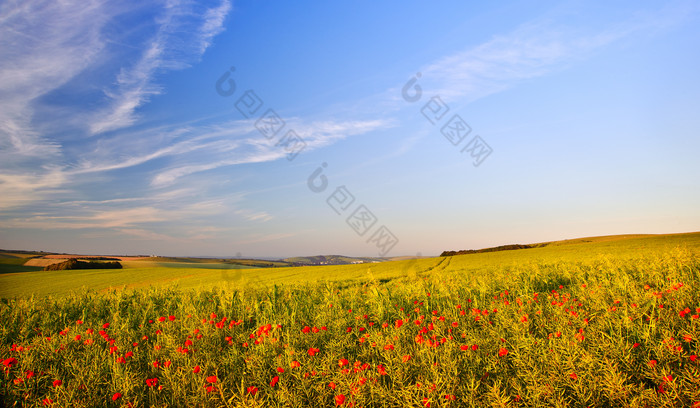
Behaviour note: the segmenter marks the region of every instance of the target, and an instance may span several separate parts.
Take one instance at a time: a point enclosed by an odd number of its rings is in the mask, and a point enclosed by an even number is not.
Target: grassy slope
[[[34,270],[24,272],[22,265],[4,265],[4,272],[0,276],[0,297],[18,297],[54,295],[59,296],[85,288],[98,291],[125,288],[137,288],[150,286],[190,288],[239,288],[249,286],[313,282],[321,280],[338,281],[390,280],[404,276],[412,276],[433,270],[442,270],[460,272],[476,272],[483,277],[491,273],[504,273],[527,265],[553,263],[560,261],[571,262],[604,261],[608,258],[625,259],[638,258],[642,255],[662,254],[679,247],[686,248],[692,253],[700,254],[700,233],[664,235],[632,235],[586,238],[554,242],[545,247],[529,249],[464,255],[454,257],[417,259],[371,264],[297,267],[293,268],[251,268],[223,263],[196,263],[139,261],[123,262],[124,270],[94,270],[46,272]]]

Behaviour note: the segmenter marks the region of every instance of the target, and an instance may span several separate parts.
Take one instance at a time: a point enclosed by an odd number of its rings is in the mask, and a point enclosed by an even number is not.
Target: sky
[[[358,256],[437,255],[444,251],[612,234],[700,232],[700,3],[693,1],[551,1],[463,2],[371,1],[337,2],[188,1],[8,0],[0,2],[0,248],[95,254],[243,257],[282,257],[327,254]]]

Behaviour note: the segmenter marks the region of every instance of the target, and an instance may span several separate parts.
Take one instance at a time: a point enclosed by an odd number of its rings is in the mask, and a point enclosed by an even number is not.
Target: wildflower
[[[569,377],[575,380],[579,379],[578,378],[577,374],[576,373],[572,373],[568,375],[571,376]]]
[[[328,385],[331,389],[335,390],[337,386],[334,382],[330,382]]]
[[[274,387],[279,381],[279,376],[274,376],[271,381],[270,384],[271,387]]]
[[[205,390],[209,393],[210,393],[216,390],[216,387],[211,385],[207,386],[205,386]]]
[[[349,364],[349,361],[346,359],[339,359],[338,364],[339,367],[342,367]]]
[[[122,394],[118,392],[113,394],[112,399],[113,401],[117,401],[118,399],[122,397]]]
[[[505,356],[510,352],[505,348],[500,348],[498,354],[501,357]]]
[[[290,368],[297,368],[301,366],[301,364],[297,361],[295,360],[290,363]]]
[[[346,399],[345,395],[341,394],[335,396],[335,404],[339,406],[344,404]]]
[[[408,362],[411,358],[411,356],[409,355],[404,355],[402,358],[402,362],[404,363]]]
[[[42,400],[42,402],[44,406],[48,406],[53,404],[53,400],[49,398],[46,398]]]
[[[648,365],[652,367],[656,366],[657,362],[657,360],[653,360],[653,359],[648,362]]]
[[[216,383],[218,379],[217,376],[213,375],[208,377],[207,376],[206,381],[209,383]]]
[[[63,384],[61,380],[59,379],[52,381],[53,388],[54,387],[58,387],[62,385]]]
[[[18,364],[18,360],[14,358],[8,358],[4,360],[3,360],[2,364],[7,368],[12,368],[13,366]]]
[[[282,367],[278,367],[277,366],[276,371],[280,373],[284,373],[285,371]]]
[[[258,388],[254,386],[249,386],[251,387],[247,387],[247,392],[254,396],[257,394],[258,390]]]
[[[146,381],[146,385],[150,387],[156,386],[158,382],[158,378],[155,378],[151,379],[147,379]]]
[[[201,369],[199,365],[198,365],[193,368],[193,373],[197,374],[198,373],[202,370]]]
[[[380,364],[380,365],[377,366],[378,373],[381,375],[386,375],[388,374],[384,366]]]

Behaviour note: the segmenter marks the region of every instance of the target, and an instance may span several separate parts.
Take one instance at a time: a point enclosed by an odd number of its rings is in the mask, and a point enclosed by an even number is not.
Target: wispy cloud
[[[151,96],[160,93],[160,88],[154,81],[156,75],[162,71],[182,69],[197,61],[210,45],[213,37],[222,31],[225,18],[231,7],[229,0],[222,0],[218,6],[198,11],[192,2],[181,0],[169,0],[161,17],[157,20],[158,30],[135,65],[130,68],[123,68],[117,78],[116,89],[109,89],[104,92],[112,102],[104,111],[100,112],[90,125],[90,133],[97,134],[129,126],[137,120],[135,112],[137,108],[147,102]]]
[[[105,22],[109,19],[110,11],[101,0],[59,1],[46,0],[21,2],[11,1],[0,3],[0,96],[0,161],[7,163],[16,163],[18,159],[28,157],[54,157],[60,154],[60,144],[38,133],[33,126],[34,105],[39,98],[62,86],[93,62],[103,47],[100,31]]]
[[[97,133],[124,127],[134,123],[137,109],[159,90],[157,75],[168,70],[182,69],[196,62],[211,44],[214,37],[224,29],[223,23],[231,7],[230,0],[222,0],[217,5],[206,7],[183,0],[168,0],[155,6],[162,7],[160,16],[151,22],[156,31],[145,43],[138,59],[131,65],[120,59],[116,62],[124,64],[116,76],[106,79],[114,85],[105,87],[108,104],[92,112],[84,103],[76,113],[62,106],[68,117],[55,127],[46,128],[46,118],[37,117],[37,110],[45,108],[43,100],[54,93],[62,91],[84,73],[100,71],[104,61],[114,61],[115,45],[129,48],[133,45],[122,45],[116,31],[108,28],[118,16],[129,14],[144,14],[147,8],[132,2],[111,3],[100,0],[63,1],[33,0],[20,2],[12,1],[0,3],[0,187],[3,191],[0,200],[0,206],[5,209],[44,199],[84,173],[92,173],[134,166],[162,156],[208,147],[193,140],[182,144],[166,144],[164,148],[152,149],[148,155],[130,157],[111,163],[86,161],[83,155],[67,154],[61,139],[54,134],[64,131],[67,123],[76,124],[71,116],[86,118],[90,132]],[[105,101],[93,100],[88,106],[102,106]],[[102,147],[110,143],[106,140],[99,140]]]
[[[6,209],[23,206],[39,200],[44,199],[46,194],[50,192],[58,192],[63,186],[67,178],[63,171],[59,168],[54,168],[49,167],[41,170],[40,174],[14,174],[0,173],[0,189],[2,192],[0,195],[0,209]]]
[[[634,35],[642,35],[683,22],[688,14],[697,12],[698,7],[683,3],[648,11],[641,11],[622,21],[612,22],[600,28],[557,25],[551,18],[532,21],[521,25],[511,32],[497,35],[484,43],[441,58],[421,68],[421,86],[432,95],[439,95],[443,100],[467,103],[510,88],[523,81],[543,76],[565,68],[616,42]],[[392,88],[392,97],[395,101],[400,92]]]
[[[274,141],[269,141],[255,129],[251,121],[236,121],[214,127],[208,136],[200,135],[199,139],[211,139],[211,134],[217,135],[217,141],[212,142],[200,153],[205,154],[206,161],[196,156],[182,157],[183,161],[177,165],[159,172],[152,180],[152,186],[164,186],[172,184],[178,179],[189,175],[222,167],[241,164],[266,162],[284,158],[286,154],[283,148],[275,145]],[[350,121],[328,121],[306,122],[298,118],[288,118],[284,120],[288,125],[289,129],[293,129],[306,143],[305,152],[317,149],[354,135],[363,134],[376,130],[393,126],[392,122],[388,120]],[[243,128],[247,132],[246,136],[236,139],[229,138],[226,131],[222,132],[222,128],[229,128],[232,133],[238,136]]]

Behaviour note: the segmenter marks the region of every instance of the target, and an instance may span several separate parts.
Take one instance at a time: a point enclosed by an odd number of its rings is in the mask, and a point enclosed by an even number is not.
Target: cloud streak
[[[189,67],[191,63],[196,62],[211,44],[213,37],[222,31],[225,18],[231,7],[229,0],[222,0],[218,6],[198,11],[191,2],[182,0],[168,0],[163,14],[158,20],[158,30],[139,59],[133,67],[122,69],[118,76],[116,89],[104,91],[108,98],[112,101],[106,109],[96,115],[89,127],[92,135],[130,126],[137,121],[136,110],[153,96],[160,93],[160,89],[154,82],[154,77],[162,71],[177,70]]]

